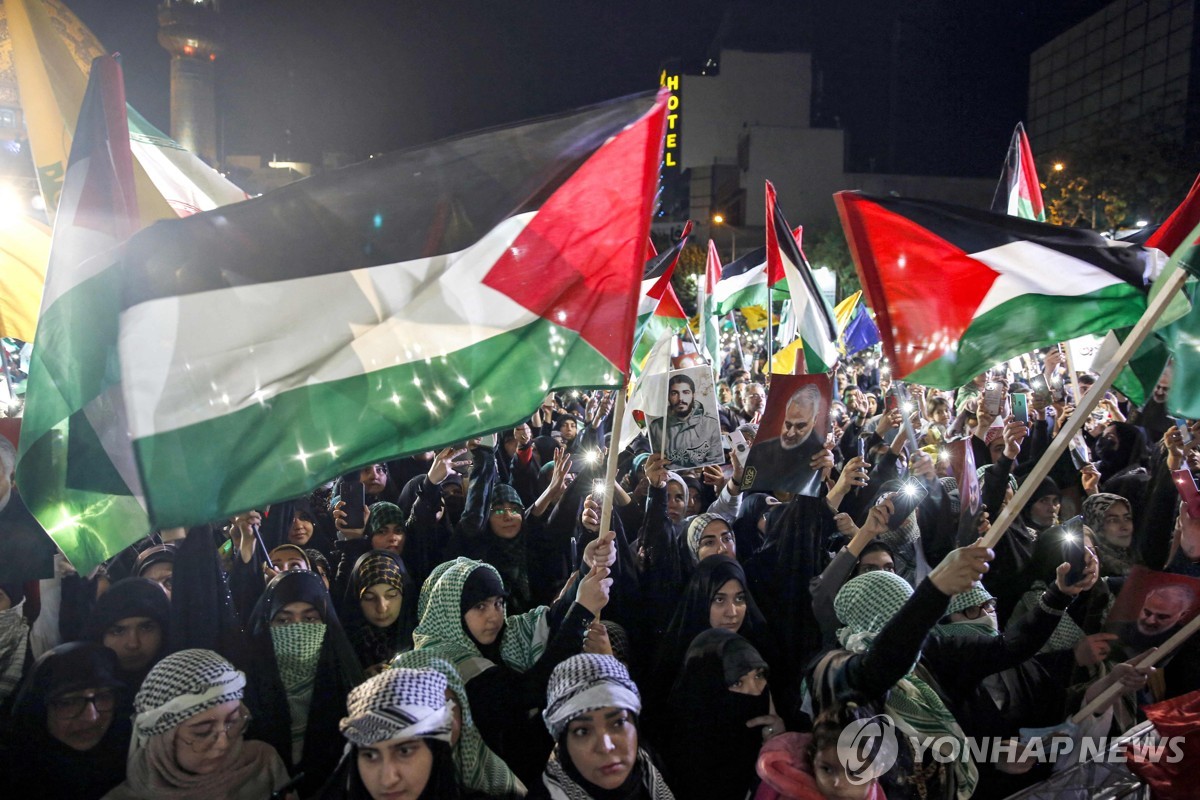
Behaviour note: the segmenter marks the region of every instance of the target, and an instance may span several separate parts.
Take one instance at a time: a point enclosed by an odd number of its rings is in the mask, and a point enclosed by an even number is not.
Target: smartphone
[[[989,381],[986,386],[982,399],[982,406],[985,412],[991,415],[996,416],[1000,414],[1003,397],[1003,385],[995,381]]]
[[[1068,586],[1077,583],[1082,579],[1086,561],[1085,545],[1082,532],[1083,526],[1083,517],[1079,515],[1062,524],[1065,534],[1062,540],[1062,560],[1068,563],[1070,567],[1066,580]]]
[[[1052,402],[1057,403],[1065,402],[1066,398],[1066,393],[1064,384],[1061,380],[1051,381],[1050,391],[1049,389]]]
[[[347,514],[344,523],[345,527],[351,529],[362,529],[365,525],[365,492],[364,485],[357,478],[357,473],[355,473],[355,480],[351,481],[343,479],[341,490],[341,499],[345,504],[343,511]]]
[[[1048,405],[1051,401],[1051,391],[1047,386],[1044,378],[1040,376],[1036,376],[1030,379],[1030,384],[1034,398],[1039,402]]]
[[[744,464],[749,453],[750,448],[744,436],[740,431],[735,429],[729,435],[732,450],[736,452],[741,463]]]
[[[1188,514],[1192,519],[1200,519],[1200,492],[1197,488],[1196,482],[1189,469],[1172,470],[1172,478],[1180,495],[1186,506]]]
[[[924,485],[917,480],[906,481],[902,489],[894,495],[892,499],[894,510],[888,522],[889,529],[893,530],[897,529],[926,497],[928,492]]]
[[[889,391],[885,397],[885,410],[888,412],[899,410],[900,404],[899,399],[894,391]]]
[[[1077,471],[1082,469],[1091,463],[1090,458],[1090,454],[1082,435],[1077,435],[1071,440],[1070,452],[1073,465]]]
[[[855,451],[857,456],[865,460],[866,456],[866,441],[862,436],[858,436],[856,439]]]
[[[1185,419],[1175,419],[1175,426],[1179,429],[1181,436],[1181,443],[1185,447],[1191,443],[1193,438],[1187,422]]]
[[[1011,395],[1012,410],[1012,414],[1016,421],[1020,422],[1027,425],[1029,423],[1028,404],[1028,397],[1023,393],[1015,393]]]

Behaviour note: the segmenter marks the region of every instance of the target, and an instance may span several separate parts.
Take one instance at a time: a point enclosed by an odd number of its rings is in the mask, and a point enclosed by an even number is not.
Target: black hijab
[[[763,543],[764,533],[758,529],[758,522],[772,509],[769,501],[770,495],[763,493],[744,494],[738,515],[732,526],[736,539],[737,552],[743,558],[747,558],[759,549]]]
[[[124,781],[127,755],[132,728],[131,717],[117,712],[123,704],[112,712],[112,721],[100,742],[88,751],[80,752],[53,738],[47,728],[48,701],[56,696],[85,689],[113,688],[119,693],[127,690],[118,677],[119,664],[115,653],[102,645],[90,642],[77,642],[61,645],[45,653],[35,662],[18,691],[12,713],[12,724],[0,755],[0,771],[5,777],[5,787],[15,797],[69,797],[84,800],[99,798]]]
[[[1129,423],[1113,421],[1105,425],[1114,429],[1118,442],[1115,447],[1108,444],[1102,436],[1097,442],[1097,451],[1098,457],[1096,465],[1100,472],[1102,481],[1108,481],[1123,471],[1140,466],[1146,457],[1146,436],[1142,429]]]
[[[86,640],[102,644],[106,631],[120,620],[133,617],[143,617],[151,619],[159,624],[162,634],[162,643],[159,651],[143,669],[132,672],[119,670],[118,675],[131,691],[135,692],[151,669],[167,652],[170,627],[171,603],[162,586],[146,578],[130,577],[116,582],[95,602],[83,635]]]
[[[247,675],[246,701],[252,716],[248,737],[267,741],[276,749],[293,775],[302,770],[306,777],[296,786],[301,796],[309,796],[319,788],[338,762],[345,745],[337,725],[346,714],[346,699],[349,691],[364,680],[359,663],[343,629],[321,578],[314,572],[290,571],[278,575],[269,583],[251,615],[252,666]],[[298,764],[292,763],[291,714],[287,694],[276,659],[270,624],[273,617],[287,605],[296,602],[307,602],[315,608],[325,624],[325,634],[318,658],[301,759]]]
[[[767,690],[757,696],[730,691],[729,687],[747,672],[766,667],[766,663],[750,643],[737,634],[724,629],[710,629],[699,634],[688,649],[682,670],[670,694],[668,704],[672,735],[664,740],[664,755],[669,772],[668,781],[684,797],[743,798],[755,782],[755,764],[763,742],[761,728],[745,726],[750,719],[770,713],[770,699]],[[720,768],[699,768],[703,765],[720,765]]]

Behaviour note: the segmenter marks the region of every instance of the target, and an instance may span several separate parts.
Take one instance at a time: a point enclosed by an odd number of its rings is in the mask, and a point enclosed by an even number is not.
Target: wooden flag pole
[[[1171,300],[1187,281],[1189,272],[1181,268],[1173,271],[1165,284],[1121,345],[1113,359],[1100,374],[1093,389],[1082,397],[1076,397],[1076,409],[1021,485],[993,523],[982,541],[985,546],[993,547],[1009,528],[1054,465],[1067,450],[1072,439],[1079,433],[1088,417],[1111,386],[1120,371],[1152,331],[1154,325],[1166,310]]]
[[[1148,667],[1153,666],[1172,652],[1200,629],[1200,614],[1173,635],[1153,652],[1137,662],[1138,667]],[[1124,689],[1120,682],[1116,682],[1082,708],[1071,718],[1071,722],[1077,725],[1086,720],[1099,709],[1104,707],[1116,696],[1122,693]]]
[[[1068,340],[1063,348],[1067,366],[1068,376],[1071,383],[1072,391],[1077,407],[1081,399],[1081,393],[1078,378],[1078,374],[1075,369],[1070,343]]]

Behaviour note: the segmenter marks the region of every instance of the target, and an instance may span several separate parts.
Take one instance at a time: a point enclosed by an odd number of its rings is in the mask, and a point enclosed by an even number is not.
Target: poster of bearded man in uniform
[[[675,469],[687,469],[725,463],[720,426],[714,376],[711,368],[705,365],[670,371],[668,378],[668,407],[666,417],[649,418],[648,432],[651,449],[657,451],[663,447],[663,420],[666,419],[665,455]]]

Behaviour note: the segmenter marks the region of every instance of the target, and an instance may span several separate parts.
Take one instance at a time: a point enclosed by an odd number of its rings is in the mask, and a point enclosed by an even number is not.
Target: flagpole
[[[12,379],[8,362],[8,356],[2,345],[0,345],[0,363],[3,367],[3,372],[7,389],[10,404],[16,401]]]
[[[1071,382],[1072,390],[1077,407],[1081,398],[1081,394],[1079,388],[1078,375],[1075,369],[1070,341],[1067,341],[1064,348],[1065,357],[1067,364],[1068,376]]]
[[[1200,616],[1197,616],[1174,634],[1164,643],[1143,658],[1137,661],[1137,667],[1151,667],[1171,653],[1200,629]],[[1077,725],[1085,721],[1098,710],[1106,705],[1116,696],[1126,691],[1125,687],[1118,681],[1083,707],[1069,720]]]
[[[600,531],[601,535],[610,530],[614,499],[618,457],[624,418],[626,401],[627,381],[623,381],[618,391],[613,413],[613,428],[611,432],[611,442],[607,456],[605,479],[605,489],[601,512]]]
[[[1077,397],[1075,410],[1003,510],[983,538],[983,545],[993,548],[1013,522],[1053,467],[1068,449],[1071,441],[1080,431],[1121,370],[1152,331],[1155,324],[1165,311],[1173,297],[1186,283],[1189,273],[1180,267],[1166,278],[1166,282],[1120,347],[1112,360],[1101,372],[1092,390],[1082,397]]]

